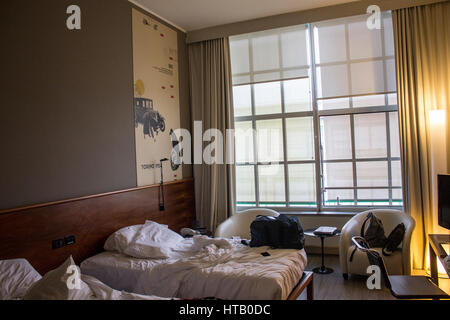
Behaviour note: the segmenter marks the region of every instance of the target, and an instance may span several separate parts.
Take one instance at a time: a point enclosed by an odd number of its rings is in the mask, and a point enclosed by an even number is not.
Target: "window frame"
[[[403,188],[392,185],[392,161],[401,161],[401,157],[392,157],[391,150],[391,135],[390,112],[398,112],[398,105],[389,105],[388,100],[389,94],[397,94],[397,91],[388,91],[387,62],[396,56],[387,56],[385,41],[384,26],[384,16],[381,20],[382,26],[381,33],[382,57],[358,59],[350,59],[349,40],[349,26],[350,20],[345,22],[346,50],[347,60],[343,62],[316,64],[314,24],[306,25],[307,49],[309,66],[300,67],[295,69],[308,69],[308,76],[289,78],[278,80],[241,83],[232,86],[250,85],[251,91],[251,116],[236,116],[234,122],[251,121],[254,133],[256,133],[256,122],[260,120],[282,119],[283,153],[283,161],[272,163],[282,165],[284,169],[285,200],[282,206],[260,206],[259,182],[258,167],[262,165],[272,164],[258,161],[258,154],[257,135],[253,134],[253,162],[236,163],[236,166],[253,166],[255,189],[255,205],[246,206],[236,203],[238,211],[256,207],[261,207],[288,212],[322,213],[327,212],[360,212],[372,208],[378,208],[403,209],[403,205],[394,205],[392,195],[394,190]],[[347,65],[349,92],[352,92],[351,75],[350,69],[353,62],[383,61],[384,91],[371,94],[354,94],[343,96],[317,98],[317,85],[316,76],[318,67],[332,65]],[[356,159],[354,115],[380,113],[384,114],[386,121],[386,140],[387,156],[382,158],[372,158]],[[352,159],[324,160],[322,156],[322,147],[320,123],[322,117],[348,115],[350,119],[351,129]],[[313,124],[314,160],[289,161],[287,155],[287,138],[286,119],[312,117]],[[300,207],[291,205],[289,187],[289,168],[290,164],[315,164],[315,207],[306,206]],[[292,112],[286,113],[284,91],[284,82],[295,79],[309,79],[311,102],[311,111]],[[265,82],[279,82],[281,93],[281,113],[257,115],[255,111],[255,94],[254,85]],[[386,161],[388,166],[388,186],[378,187],[358,187],[356,167],[358,162],[369,162],[372,161]],[[352,163],[353,177],[353,187],[324,187],[323,167],[325,163],[336,163],[339,162]],[[374,190],[379,189],[388,190],[389,198],[389,205],[358,205],[358,196],[357,191],[365,189]],[[336,190],[339,189],[354,190],[354,205],[325,205],[325,190]],[[370,96],[372,95],[384,95],[385,105],[372,107],[353,107],[353,97]],[[338,99],[339,98],[349,98],[349,107],[344,109],[319,110],[318,102],[322,100]],[[249,62],[250,69],[248,74],[233,74],[233,76],[249,75],[251,80],[253,80],[252,58]],[[252,42],[249,37],[249,58],[252,56]],[[283,65],[280,60],[280,69],[275,71],[284,72]],[[278,33],[279,45],[281,42],[281,37]],[[281,61],[281,44],[279,47]]]

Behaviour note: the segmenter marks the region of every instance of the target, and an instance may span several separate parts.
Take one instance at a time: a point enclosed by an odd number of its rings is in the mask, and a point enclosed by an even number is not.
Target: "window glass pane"
[[[306,68],[302,69],[297,69],[283,70],[283,77],[284,79],[288,79],[304,77],[309,77],[309,70],[308,68],[304,69]]]
[[[363,94],[385,92],[384,75],[383,61],[366,61],[368,62],[353,63],[351,64],[352,90],[351,94]]]
[[[232,73],[235,74],[246,73],[250,72],[249,63],[249,39],[239,39],[239,37],[234,38],[230,38],[230,52],[232,69]]]
[[[287,157],[289,161],[302,160],[314,160],[314,137],[313,122],[312,117],[303,117],[301,118],[287,118],[286,121],[287,145]]]
[[[316,71],[317,77],[317,92],[318,98],[334,97],[343,96],[349,95],[348,76],[347,65],[334,65],[330,66],[317,67]]]
[[[316,194],[315,171],[315,164],[294,164],[288,166],[289,178],[290,206],[316,206]]]
[[[403,197],[403,193],[402,189],[393,189],[392,191],[392,195],[393,201],[395,201],[394,205],[403,205],[403,200],[402,202]]]
[[[326,190],[324,193],[324,201],[325,206],[353,206],[354,204],[354,191],[351,189],[340,189],[338,190]]]
[[[392,172],[392,186],[395,187],[401,187],[402,185],[402,179],[401,162],[399,161],[393,161],[391,162]]]
[[[365,96],[353,97],[353,106],[354,108],[361,107],[385,106],[386,102],[385,99],[385,95],[367,95],[369,96]]]
[[[258,166],[259,184],[259,190],[260,206],[276,206],[280,205],[285,206],[285,189],[284,170],[282,165],[270,165],[266,166]]]
[[[324,183],[324,187],[353,187],[353,167],[352,163],[343,163],[323,163]]]
[[[286,81],[285,80],[283,85],[284,93],[285,108],[286,112],[312,111],[311,104],[310,91],[309,78],[305,79],[298,79]]]
[[[386,61],[387,77],[387,91],[391,92],[397,90],[396,80],[395,61],[394,59],[390,59]]]
[[[281,32],[282,55],[283,67],[286,68],[290,68],[295,67],[304,66],[308,65],[308,55],[307,50],[308,46],[306,32],[304,28],[298,29],[300,28],[296,27],[298,30],[287,31],[287,30]]]
[[[358,198],[357,203],[358,206],[388,206],[390,205],[389,200],[389,190],[387,189],[361,189],[357,191]]]
[[[386,161],[373,161],[369,162],[356,162],[357,178],[357,187],[388,187],[388,166]]]
[[[317,102],[319,110],[323,110],[342,109],[348,108],[350,107],[349,98],[341,98],[337,99],[332,99],[318,100]]]
[[[381,30],[376,29],[370,30],[367,26],[367,19],[364,15],[364,19],[355,22],[349,23],[348,27],[349,29],[349,36],[350,58],[353,59],[358,59],[379,57],[383,54],[382,50],[381,39]]]
[[[261,82],[266,82],[280,79],[281,73],[282,72],[279,71],[275,72],[271,72],[254,74],[253,77],[254,81],[253,81],[254,83]]]
[[[254,166],[236,166],[236,194],[238,205],[255,205],[255,185],[254,170]]]
[[[276,69],[280,68],[279,61],[279,57],[278,34],[272,34],[270,35],[265,35],[257,36],[253,37],[252,43],[253,47],[253,65],[254,71],[260,71]]]
[[[254,161],[253,138],[253,134],[252,123],[251,121],[240,121],[235,123],[235,145],[236,163],[246,163]]]
[[[232,79],[233,85],[244,84],[250,83],[250,75],[244,75],[242,76],[233,76]]]
[[[392,106],[393,105],[398,105],[398,103],[397,94],[395,93],[393,94],[388,94],[388,105]]]
[[[390,122],[390,135],[391,153],[391,157],[400,157],[400,140],[398,112],[391,112],[390,114],[389,112]]]
[[[393,56],[395,55],[394,38],[393,29],[392,16],[390,12],[384,12],[383,15],[383,27],[385,43],[385,55],[388,56]]]
[[[361,200],[383,200],[389,202],[389,190],[387,189],[360,189],[357,191],[358,199],[358,205]]]
[[[352,157],[351,131],[350,120],[350,116],[345,115],[343,116],[333,116],[321,117],[320,121],[321,123],[321,139],[323,158],[326,160],[351,159]]]
[[[323,63],[345,61],[347,57],[346,48],[345,25],[341,24],[337,24],[333,22],[321,22],[323,23],[316,24],[314,30],[314,34],[316,46],[316,63]]]
[[[372,158],[387,157],[386,119],[385,113],[375,113],[373,114],[360,114],[354,116],[355,128],[355,139],[356,157],[357,159],[366,158]]]
[[[281,90],[279,82],[270,82],[266,83],[254,84],[255,104],[255,112],[257,115],[266,114],[281,113]]]
[[[282,123],[282,119],[272,119],[270,120],[261,120],[256,122],[257,136],[257,141],[258,161],[263,162],[282,161],[284,157],[283,152],[283,142]]]
[[[250,85],[246,85],[242,86],[234,86],[233,89],[233,93],[234,113],[235,117],[240,116],[247,116],[252,114],[251,103],[251,89]]]

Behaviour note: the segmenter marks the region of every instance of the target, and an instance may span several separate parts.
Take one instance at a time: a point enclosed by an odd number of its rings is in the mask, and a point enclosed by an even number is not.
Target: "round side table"
[[[325,265],[324,259],[325,261],[324,254],[324,242],[325,238],[330,238],[336,236],[340,236],[341,232],[340,230],[335,230],[337,231],[333,234],[314,234],[315,229],[309,229],[304,231],[304,234],[308,236],[319,238],[321,239],[321,253],[322,263],[320,267],[317,267],[312,270],[314,273],[323,274],[328,274],[333,273],[333,269],[329,268],[328,269]]]

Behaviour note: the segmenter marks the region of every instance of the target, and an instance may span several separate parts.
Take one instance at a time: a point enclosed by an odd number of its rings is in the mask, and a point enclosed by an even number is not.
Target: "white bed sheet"
[[[273,250],[268,247],[252,248],[235,244],[230,252],[212,253],[215,258],[211,259],[211,252],[207,254],[180,253],[179,257],[165,260],[139,259],[133,258],[117,253],[105,252],[85,260],[81,265],[82,273],[95,277],[115,289],[146,295],[153,295],[163,297],[175,297],[189,299],[212,297],[223,299],[248,300],[273,300],[286,299],[302,276],[307,263],[307,258],[305,250]],[[261,252],[270,252],[270,257],[262,257]]]

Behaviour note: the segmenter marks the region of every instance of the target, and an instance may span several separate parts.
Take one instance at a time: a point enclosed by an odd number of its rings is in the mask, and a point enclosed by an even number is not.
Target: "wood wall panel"
[[[192,178],[165,184],[165,211],[159,212],[159,189],[157,185],[142,188],[138,188],[106,194],[45,204],[24,208],[0,211],[0,259],[26,258],[42,274],[60,265],[71,254],[77,263],[81,263],[85,259],[102,251],[104,242],[111,233],[123,227],[143,223],[147,220],[151,220],[168,225],[173,230],[178,232],[182,227],[191,227],[195,218],[194,193],[194,185]],[[55,250],[52,249],[52,240],[63,238],[72,235],[76,235],[76,244]]]

